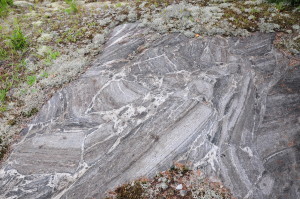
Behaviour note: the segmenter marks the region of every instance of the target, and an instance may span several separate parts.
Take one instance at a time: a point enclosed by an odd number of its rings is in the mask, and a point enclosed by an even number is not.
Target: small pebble
[[[180,195],[182,196],[186,196],[187,192],[186,190],[180,190]]]
[[[161,188],[164,190],[168,188],[168,185],[165,183],[161,183]]]
[[[177,185],[176,189],[179,190],[181,190],[183,188],[182,184],[178,184],[180,185]]]

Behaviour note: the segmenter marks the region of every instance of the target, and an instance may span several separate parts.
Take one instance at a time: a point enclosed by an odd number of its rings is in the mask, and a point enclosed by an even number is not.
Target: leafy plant
[[[114,5],[117,7],[117,8],[122,7],[122,3],[120,2]]]
[[[24,35],[20,27],[17,27],[13,32],[11,36],[9,37],[10,41],[11,44],[13,49],[16,50],[21,50],[29,46],[28,45],[27,39]]]
[[[65,10],[68,14],[71,14],[79,12],[78,11],[78,9],[77,4],[75,0],[65,0],[65,1],[70,7]]]
[[[5,16],[6,16],[9,10],[9,6],[12,6],[13,4],[13,0],[0,0],[0,17]]]
[[[5,2],[6,1],[7,4],[11,6],[13,5],[13,0],[3,0],[1,0]]]
[[[277,10],[281,11],[285,8],[285,4],[283,2],[279,2],[278,4],[277,2],[275,6]]]
[[[31,86],[36,83],[37,78],[35,77],[37,76],[33,75],[31,76],[27,76],[27,81],[26,81],[29,86]]]

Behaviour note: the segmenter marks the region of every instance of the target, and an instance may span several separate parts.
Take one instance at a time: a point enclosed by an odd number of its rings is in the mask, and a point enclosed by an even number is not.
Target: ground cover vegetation
[[[170,199],[192,199],[196,198],[201,199],[234,199],[231,193],[219,182],[214,182],[206,177],[200,170],[190,170],[187,166],[180,164],[176,164],[168,170],[163,172],[158,173],[153,179],[146,178],[142,178],[126,184],[122,185],[111,191],[106,195],[108,195],[106,199],[161,199],[165,198]]]

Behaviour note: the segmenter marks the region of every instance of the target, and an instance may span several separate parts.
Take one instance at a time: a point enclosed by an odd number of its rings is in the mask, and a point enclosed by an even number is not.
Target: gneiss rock
[[[287,59],[272,46],[274,34],[256,34],[247,38],[226,38],[220,37],[188,38],[182,34],[167,34],[149,42],[153,35],[144,35],[148,30],[138,28],[137,24],[127,24],[118,27],[112,32],[104,50],[89,70],[78,79],[56,93],[44,106],[35,119],[23,130],[24,139],[13,147],[12,153],[0,172],[0,198],[102,198],[106,191],[135,178],[145,176],[153,176],[156,172],[170,167],[174,161],[188,162],[201,169],[210,176],[219,176],[237,198],[299,198],[299,152],[300,78],[299,68],[289,68]]]

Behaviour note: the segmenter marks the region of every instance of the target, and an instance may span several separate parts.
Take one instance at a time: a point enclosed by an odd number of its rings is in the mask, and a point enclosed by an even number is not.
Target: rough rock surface
[[[118,27],[113,31],[104,51],[89,70],[77,80],[55,94],[26,129],[23,130],[24,139],[14,146],[14,150],[0,171],[0,198],[101,198],[107,190],[134,178],[153,175],[158,171],[169,167],[175,161],[190,163],[195,167],[202,168],[208,175],[220,177],[238,198],[299,198],[300,158],[300,72],[299,67],[289,68],[287,59],[272,46],[274,34],[259,34],[243,39],[235,38],[211,37],[190,39],[180,34],[173,34],[157,37],[153,34],[144,35],[148,30],[138,28],[137,24],[127,24]]]

